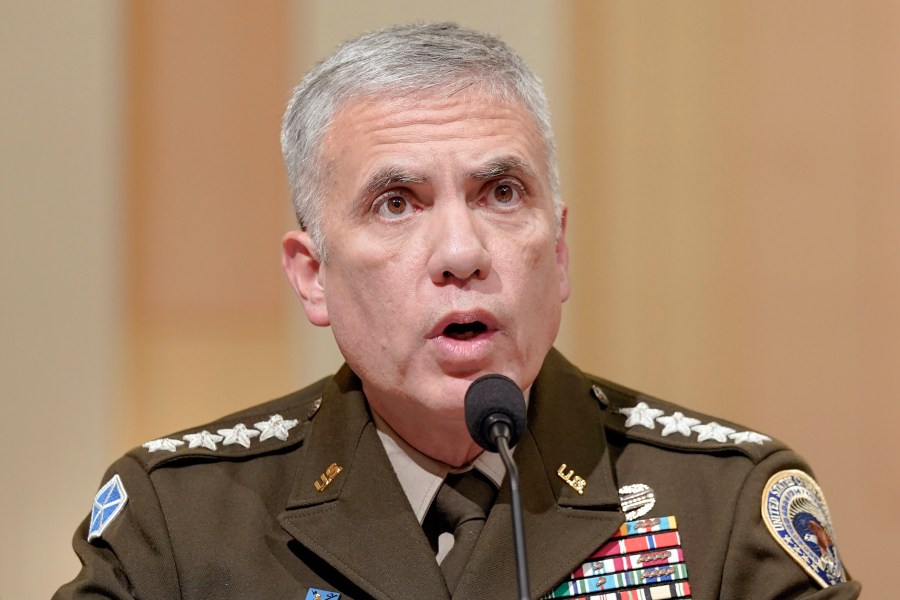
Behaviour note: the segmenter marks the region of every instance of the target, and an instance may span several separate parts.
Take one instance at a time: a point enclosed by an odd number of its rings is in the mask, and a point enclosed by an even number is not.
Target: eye
[[[374,207],[376,214],[384,219],[395,220],[406,216],[414,212],[414,207],[410,201],[402,195],[395,192],[390,192],[383,195],[376,200]]]
[[[494,183],[488,187],[485,202],[487,206],[502,208],[512,207],[517,205],[521,202],[524,192],[519,184],[511,180],[501,180]]]

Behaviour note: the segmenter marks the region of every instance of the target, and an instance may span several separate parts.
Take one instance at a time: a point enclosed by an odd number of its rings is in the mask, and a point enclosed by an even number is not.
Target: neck
[[[462,403],[457,406],[439,410],[414,401],[403,402],[396,399],[384,400],[366,393],[370,408],[399,436],[408,444],[424,455],[453,467],[459,467],[470,463],[484,450],[473,441],[466,426]]]

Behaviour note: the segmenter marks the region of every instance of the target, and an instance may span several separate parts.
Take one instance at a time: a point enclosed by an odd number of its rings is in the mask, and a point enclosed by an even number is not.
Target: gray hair
[[[339,109],[350,99],[381,94],[397,97],[425,91],[440,90],[456,91],[470,86],[507,103],[521,102],[532,115],[544,142],[552,196],[558,231],[562,219],[558,172],[548,107],[541,81],[509,46],[497,37],[463,28],[453,23],[425,23],[394,26],[368,33],[344,43],[329,57],[312,69],[293,91],[282,121],[281,148],[290,184],[292,201],[300,226],[310,234],[322,261],[325,261],[325,233],[323,229],[321,203],[326,194],[323,185],[325,170],[321,155],[321,141]]]

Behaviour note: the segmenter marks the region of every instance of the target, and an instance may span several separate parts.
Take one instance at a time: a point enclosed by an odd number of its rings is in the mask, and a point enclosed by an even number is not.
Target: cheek
[[[403,316],[405,303],[410,296],[410,291],[404,288],[404,282],[410,278],[410,269],[403,267],[396,252],[386,251],[377,244],[364,241],[360,243],[349,243],[333,254],[326,280],[326,300],[335,335],[361,337],[367,342],[382,340],[390,334],[390,325]]]
[[[374,284],[378,280],[366,274],[357,274],[353,277],[341,278],[340,286],[332,285],[327,299],[333,337],[344,358],[358,374],[370,379],[375,376],[373,372],[383,368],[386,362],[390,362],[391,350],[395,346],[389,338],[392,306],[385,297],[386,291]]]
[[[503,257],[502,264],[507,278],[515,279],[513,285],[521,290],[532,289],[545,289],[548,284],[558,285],[559,279],[554,242],[546,235],[536,233],[521,240],[516,244],[509,244]]]
[[[338,329],[343,329],[342,324],[359,326],[366,323],[370,323],[383,314],[388,303],[384,290],[379,285],[380,278],[374,273],[367,271],[358,271],[338,276],[333,270],[326,288],[326,300],[333,325]]]
[[[505,256],[504,266],[499,269],[505,289],[509,289],[508,299],[519,326],[516,330],[526,355],[537,362],[543,361],[543,354],[556,337],[561,319],[562,297],[565,291],[561,287],[560,269],[557,260],[555,239],[546,235],[536,235]]]

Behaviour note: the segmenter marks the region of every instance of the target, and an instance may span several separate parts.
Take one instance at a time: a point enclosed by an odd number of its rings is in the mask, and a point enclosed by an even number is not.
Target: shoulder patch
[[[823,492],[811,476],[801,470],[785,470],[777,473],[769,479],[763,490],[761,502],[762,518],[773,537],[794,560],[824,588],[846,581],[846,575],[835,544],[831,520]]]
[[[321,589],[310,588],[307,593],[305,600],[339,600],[341,596],[339,592],[334,592]]]
[[[94,499],[91,513],[90,524],[87,537],[88,541],[99,537],[110,523],[120,514],[126,503],[128,498],[125,488],[118,474],[116,474],[105,484],[99,490]]]

